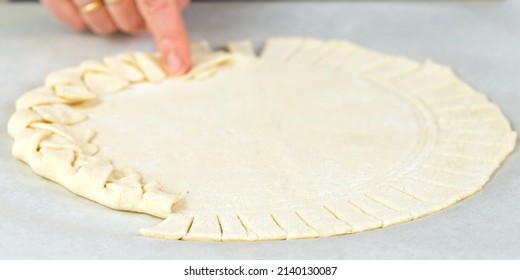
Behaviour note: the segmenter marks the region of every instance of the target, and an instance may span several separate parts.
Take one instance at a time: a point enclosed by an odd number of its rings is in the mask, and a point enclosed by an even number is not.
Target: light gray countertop
[[[517,148],[481,192],[445,210],[413,222],[359,234],[308,240],[247,243],[216,243],[184,242],[146,238],[139,235],[138,228],[156,224],[159,220],[146,215],[114,211],[74,195],[63,188],[36,175],[25,165],[13,158],[10,153],[12,142],[5,131],[7,120],[13,112],[15,99],[26,91],[42,84],[46,73],[73,65],[90,58],[97,58],[129,50],[154,50],[153,40],[147,35],[99,37],[86,33],[74,33],[51,17],[43,8],[35,4],[0,4],[0,258],[101,259],[112,258],[135,259],[273,259],[441,259],[470,258],[485,259],[520,258],[520,157]],[[251,38],[258,45],[268,37],[278,35],[308,36],[347,39],[384,52],[403,55],[420,60],[428,58],[452,66],[459,75],[501,107],[516,129],[520,128],[520,16],[520,1],[487,2],[363,3],[358,2],[288,3],[261,2],[249,3],[197,3],[190,6],[185,13],[192,40],[207,39],[216,47],[232,39]]]

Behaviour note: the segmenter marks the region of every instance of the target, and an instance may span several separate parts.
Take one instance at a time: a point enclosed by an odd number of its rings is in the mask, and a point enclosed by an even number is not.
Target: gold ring
[[[114,5],[118,4],[123,0],[103,0],[104,4],[109,5]]]
[[[80,8],[80,12],[84,14],[91,12],[101,7],[103,3],[101,0],[95,0],[85,5]]]

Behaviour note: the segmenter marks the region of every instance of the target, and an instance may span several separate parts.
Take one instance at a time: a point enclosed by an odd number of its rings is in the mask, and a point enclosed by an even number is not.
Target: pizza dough
[[[166,219],[159,225],[140,230],[146,236],[187,240],[242,241],[311,238],[359,232],[413,220],[447,207],[479,191],[515,146],[516,136],[500,109],[459,79],[449,68],[430,61],[419,63],[406,58],[387,55],[343,41],[325,41],[309,38],[271,38],[258,58],[248,41],[231,42],[226,51],[212,51],[205,42],[192,45],[194,68],[182,77],[167,77],[155,54],[123,54],[97,61],[87,61],[78,66],[48,75],[43,86],[25,94],[16,103],[17,110],[9,121],[9,133],[14,139],[13,152],[16,157],[29,164],[36,173],[60,184],[79,195],[115,209],[146,213]]]

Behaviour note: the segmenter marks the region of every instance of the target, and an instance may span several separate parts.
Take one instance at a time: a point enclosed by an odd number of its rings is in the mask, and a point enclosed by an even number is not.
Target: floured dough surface
[[[194,44],[192,48],[195,68],[183,78],[166,78],[154,55],[143,54],[123,55],[84,63],[78,68],[48,75],[47,85],[19,99],[17,112],[10,121],[9,133],[15,138],[14,154],[31,165],[38,174],[58,182],[76,193],[113,208],[147,213],[167,219],[158,226],[142,230],[143,235],[175,239],[223,241],[309,238],[357,232],[411,220],[442,209],[478,191],[514,146],[516,135],[498,108],[457,78],[449,68],[429,61],[422,64],[403,58],[386,55],[346,42],[296,38],[276,38],[268,41],[259,59],[247,41],[233,42],[228,47],[231,53],[210,51],[206,43]]]
[[[199,84],[170,81],[155,85],[139,85],[122,93],[106,96],[101,99],[103,105],[88,110],[89,121],[98,134],[93,142],[101,148],[101,153],[112,160],[116,167],[131,167],[137,170],[146,178],[157,180],[169,191],[174,193],[189,189],[189,196],[179,213],[264,211],[292,208],[310,203],[319,205],[337,199],[357,188],[364,189],[397,175],[394,169],[413,162],[424,144],[421,134],[427,127],[416,117],[413,105],[375,85],[361,81],[345,80],[340,73],[332,71],[315,71],[312,67],[284,66],[244,59],[231,68],[223,69],[218,76],[206,81],[202,89]]]

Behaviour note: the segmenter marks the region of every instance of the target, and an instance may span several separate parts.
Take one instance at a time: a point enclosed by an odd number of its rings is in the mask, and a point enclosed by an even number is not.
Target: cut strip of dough
[[[180,239],[184,237],[187,233],[193,221],[193,216],[190,215],[172,214],[158,225],[153,227],[145,228],[141,229],[140,231],[142,235],[150,237],[154,237],[168,239]]]
[[[143,199],[143,193],[142,184],[140,178],[137,174],[128,174],[128,175],[115,181],[112,181],[106,184],[106,189],[112,193],[113,200],[109,201],[108,204],[111,208],[131,211],[140,208],[140,205]]]
[[[26,163],[32,166],[37,163],[41,160],[41,154],[38,153],[39,145],[42,140],[53,132],[45,129],[37,129],[28,127],[23,129],[16,134],[14,143],[13,144],[12,152],[17,158]]]
[[[394,187],[404,192],[412,195],[418,198],[423,201],[427,201],[441,205],[440,207],[449,205],[453,203],[458,200],[461,196],[461,190],[459,189],[436,185],[425,181],[421,181],[415,180],[405,177],[399,179],[394,182],[389,182],[390,186]]]
[[[498,163],[502,161],[506,155],[510,153],[514,147],[514,143],[510,143],[509,142],[510,146],[483,145],[479,145],[474,143],[464,142],[456,142],[440,141],[437,146],[436,151],[437,152],[444,155],[452,155],[469,158]],[[516,137],[512,133],[511,138]]]
[[[490,108],[488,99],[483,95],[479,94],[475,94],[470,96],[463,96],[455,98],[448,100],[440,100],[431,106],[432,110],[435,113],[450,111],[471,110],[478,110],[484,108]]]
[[[38,163],[33,163],[33,166],[32,166],[37,174],[43,177],[56,182],[62,184],[66,183],[68,178],[69,178],[77,171],[72,167],[72,163],[75,157],[74,151],[70,150],[58,150],[44,147],[40,149],[41,159]],[[52,166],[52,169],[48,168],[48,166]]]
[[[378,79],[383,80],[397,77],[399,76],[418,69],[421,64],[407,58],[401,57],[391,57],[390,59],[381,64],[377,66],[364,71],[364,75],[373,79]]]
[[[511,127],[508,121],[504,119],[488,119],[490,120],[482,119],[468,118],[460,119],[462,118],[452,119],[439,118],[437,120],[438,125],[441,130],[452,131],[464,131],[468,130],[472,131],[493,132],[506,132],[511,131]]]
[[[315,230],[307,225],[295,212],[289,211],[280,211],[272,214],[273,218],[276,222],[287,234],[286,238],[291,239],[314,238],[319,236],[319,233]]]
[[[256,240],[256,236],[250,232],[247,231],[242,222],[237,215],[225,214],[219,214],[218,217],[222,230],[222,241],[252,241]]]
[[[75,193],[79,195],[83,196],[92,200],[103,199],[102,194],[104,190],[109,177],[114,170],[113,166],[108,163],[88,163],[79,168],[77,173],[73,175],[73,179],[71,184],[69,184],[68,188]]]
[[[277,225],[277,224],[269,214],[239,214],[239,217],[243,224],[249,232],[253,232],[256,237],[256,240],[271,240],[286,239],[287,233]]]
[[[8,123],[8,134],[14,138],[19,132],[28,127],[31,123],[43,121],[42,117],[38,114],[31,110],[27,109],[19,109],[12,115]]]
[[[204,40],[202,40],[197,42],[191,43],[190,48],[191,53],[192,57],[195,56],[205,54],[212,52],[212,50],[208,42]]]
[[[435,184],[452,188],[469,190],[480,189],[481,185],[478,184],[484,184],[488,180],[489,176],[479,177],[472,177],[450,173],[445,171],[426,168],[421,167],[414,170],[405,176],[409,178],[423,182]]]
[[[238,41],[234,41],[226,43],[226,48],[229,52],[243,55],[252,57],[256,57],[256,53],[255,52],[252,44],[251,41],[247,40],[242,40]]]
[[[483,120],[495,120],[499,119],[503,115],[501,111],[498,107],[490,105],[484,105],[486,106],[470,107],[466,107],[462,108],[458,107],[454,108],[447,108],[443,110],[443,108],[432,110],[434,113],[441,121],[446,120],[468,120],[477,118],[482,121]]]
[[[40,87],[26,93],[19,98],[16,102],[16,108],[17,110],[30,108],[34,106],[40,105],[62,103],[71,103],[74,101],[61,98],[55,94],[55,93],[51,88],[47,87]]]
[[[432,88],[425,90],[421,91],[417,96],[422,100],[428,104],[433,104],[439,101],[445,100],[449,100],[453,98],[457,98],[465,96],[470,96],[476,93],[476,91],[468,85],[462,82],[457,80],[449,83],[446,83],[438,87]]]
[[[432,167],[444,168],[454,170],[465,173],[470,174],[492,174],[499,166],[498,164],[493,162],[487,161],[478,161],[478,160],[459,157],[455,157],[444,154],[444,155],[437,152],[433,152],[430,157],[423,162],[422,166],[427,168]]]
[[[73,68],[69,68],[54,72],[49,74],[45,79],[45,86],[51,88],[57,85],[72,84],[82,84],[82,79],[83,71],[78,66]]]
[[[297,38],[269,38],[265,44],[264,48],[261,53],[260,57],[262,60],[283,62],[287,60],[301,45],[305,39]]]
[[[113,75],[108,75],[100,73],[86,73],[84,77],[85,85],[93,92],[100,94],[112,93],[121,90],[129,85],[128,81]]]
[[[80,102],[93,99],[97,97],[95,93],[87,88],[82,84],[59,84],[54,87],[54,91],[57,96],[63,99],[68,100],[72,102]]]
[[[82,150],[68,139],[58,134],[52,134],[41,140],[40,147],[50,148],[64,150],[62,149],[78,152],[82,152]]]
[[[400,211],[396,209],[389,208],[389,207],[378,202],[363,195],[354,198],[350,198],[349,201],[352,205],[357,207],[364,213],[369,215],[383,222],[383,226],[400,223],[411,220],[412,216],[405,212]]]
[[[383,64],[391,60],[391,58],[378,52],[363,49],[363,50],[358,51],[347,54],[342,61],[338,66],[338,71],[358,73],[357,72],[365,71]]]
[[[450,68],[443,66],[431,61],[427,61],[423,66],[418,69],[392,79],[392,83],[396,86],[410,93],[418,93],[442,87],[451,83],[457,80],[457,77],[455,76]]]
[[[171,214],[174,204],[182,200],[186,196],[186,192],[182,192],[177,194],[171,194],[166,192],[159,188],[154,188],[146,189],[146,185],[144,185],[145,191],[143,195],[143,204],[139,210],[150,214],[154,216],[164,218]]]
[[[147,80],[151,82],[157,82],[161,81],[166,78],[166,73],[163,69],[158,59],[154,56],[143,53],[135,53],[134,55],[136,62],[142,71]]]
[[[139,82],[144,80],[145,78],[141,71],[131,64],[121,59],[117,57],[106,57],[103,61],[111,70],[115,75],[122,79],[132,82]]]
[[[180,78],[184,80],[197,79],[197,80],[206,79],[212,76],[216,73],[219,68],[233,64],[236,60],[234,56],[228,54],[223,52],[214,52],[206,54],[195,57],[193,62],[195,65],[189,72]]]
[[[292,63],[302,63],[307,64],[311,63],[326,52],[331,45],[324,42],[313,38],[307,38],[302,41],[300,46],[287,58],[286,57],[287,62]]]
[[[133,66],[137,68],[138,69],[140,69],[136,58],[134,54],[132,53],[123,53],[115,55],[116,58]],[[144,73],[143,74],[144,76]]]
[[[53,123],[34,122],[30,124],[30,127],[35,128],[44,129],[52,132],[62,136],[79,146],[89,143],[92,138],[94,137],[95,133],[92,129],[75,126],[70,126]]]
[[[219,220],[215,214],[199,214],[194,216],[194,219],[189,231],[182,239],[184,240],[205,241],[221,241],[222,235]]]
[[[33,107],[33,110],[39,114],[45,121],[58,123],[69,124],[69,125],[78,123],[84,121],[87,117],[83,114],[73,109],[69,106],[61,104],[55,104],[51,105],[42,105]]]
[[[382,222],[379,220],[363,212],[357,207],[354,206],[345,200],[345,201],[327,203],[326,208],[338,218],[352,226],[352,232],[359,232],[371,229],[378,228],[382,226]]]
[[[502,131],[494,132],[470,131],[443,131],[439,136],[440,141],[452,142],[475,143],[473,144],[480,145],[503,146],[507,147],[511,146],[510,142],[516,138],[516,132],[500,132]]]
[[[82,62],[79,67],[83,73],[83,75],[88,72],[99,73],[110,75],[114,74],[113,72],[107,65],[100,61],[92,60],[88,60],[83,62]]]
[[[340,41],[331,41],[328,45],[326,51],[321,56],[314,60],[313,64],[325,68],[337,69],[347,58],[346,57],[354,55],[364,49],[357,45],[352,43]]]
[[[434,207],[429,203],[420,200],[398,189],[388,185],[384,185],[375,188],[369,191],[366,195],[372,199],[390,207],[397,210],[410,213],[414,219],[431,213],[440,209]]]
[[[308,225],[318,232],[320,237],[324,237],[348,233],[352,232],[352,227],[348,224],[342,221],[337,218],[329,211],[325,207],[321,206],[310,206],[305,208],[296,210],[296,214]]]

